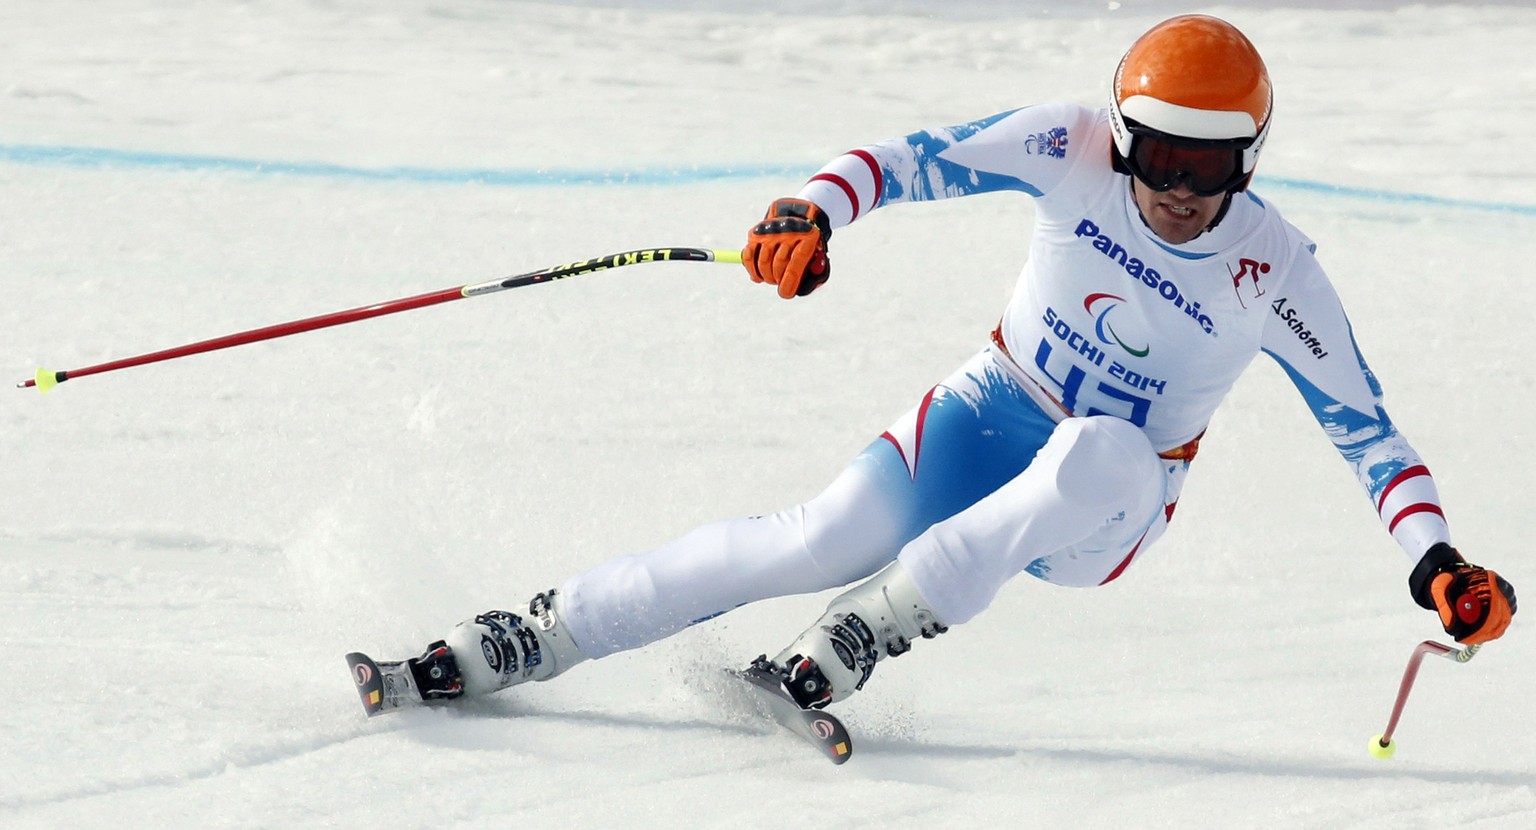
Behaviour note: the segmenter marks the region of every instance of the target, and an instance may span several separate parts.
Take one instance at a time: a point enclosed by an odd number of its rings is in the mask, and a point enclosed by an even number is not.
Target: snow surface
[[[996,196],[883,211],[834,239],[835,279],[812,300],[783,303],[724,264],[645,265],[201,356],[0,395],[0,638],[9,665],[0,717],[0,828],[549,827],[1527,828],[1536,826],[1536,669],[1525,620],[1470,664],[1425,663],[1388,763],[1369,758],[1412,647],[1440,630],[1405,594],[1406,561],[1278,368],[1261,358],[1213,423],[1170,535],[1113,587],[1077,592],[1019,577],[979,619],[887,665],[840,712],[859,739],[854,761],[835,769],[714,692],[716,669],[780,647],[820,613],[827,595],[761,602],[662,643],[478,705],[365,721],[341,659],[346,650],[405,657],[473,612],[513,604],[615,554],[650,547],[705,521],[775,509],[811,496],[935,381],[982,345],[1027,254],[1028,199]],[[734,247],[766,204],[847,147],[1043,100],[1103,101],[1112,65],[1133,37],[1174,8],[1154,2],[737,4],[719,0],[647,4],[293,0],[228,3],[57,0],[0,10],[0,355],[18,380],[255,327],[652,244]],[[1433,465],[1460,547],[1535,592],[1525,540],[1536,381],[1530,362],[1536,212],[1530,151],[1536,11],[1523,4],[1298,3],[1286,9],[1255,1],[1211,8],[1252,34],[1277,80],[1277,121],[1255,186],[1317,240],[1399,424]]]

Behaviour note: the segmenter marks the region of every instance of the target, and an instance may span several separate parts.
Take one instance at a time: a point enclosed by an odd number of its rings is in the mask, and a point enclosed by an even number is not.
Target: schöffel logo
[[[1328,356],[1329,350],[1313,332],[1297,310],[1291,305],[1287,296],[1278,299],[1271,304],[1272,311],[1279,317],[1284,324],[1294,332],[1304,348],[1309,350],[1316,359],[1320,360]]]
[[[1105,293],[1095,293],[1087,296],[1084,301],[1084,308],[1095,320],[1095,333],[1099,341],[1107,345],[1117,345],[1131,356],[1144,357],[1150,353],[1150,344],[1138,349],[1128,344],[1116,333],[1109,319],[1110,314],[1125,300],[1121,297]]]
[[[1202,312],[1198,301],[1190,301],[1182,293],[1178,286],[1136,257],[1131,257],[1126,249],[1101,232],[1097,225],[1090,220],[1082,219],[1075,231],[1075,236],[1089,240],[1094,248],[1118,264],[1127,274],[1147,287],[1156,291],[1159,296],[1189,317],[1206,333],[1212,336],[1217,336],[1212,318]]]
[[[1034,134],[1025,140],[1025,152],[1029,154],[1037,154],[1059,159],[1065,157],[1067,147],[1069,143],[1068,132],[1065,127],[1058,126],[1045,133]]]

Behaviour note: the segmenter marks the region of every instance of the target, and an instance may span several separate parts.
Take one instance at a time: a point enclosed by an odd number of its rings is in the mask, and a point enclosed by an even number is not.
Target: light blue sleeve
[[[1382,389],[1358,348],[1350,323],[1332,285],[1308,248],[1299,252],[1284,286],[1272,300],[1263,336],[1263,350],[1283,368],[1336,448],[1351,466],[1373,499],[1404,469],[1420,462],[1397,430],[1383,406]]]
[[[1021,111],[1015,110],[960,125],[913,133],[902,138],[877,144],[868,149],[881,164],[884,182],[878,205],[910,201],[924,201],[1002,191],[1020,191],[1033,196],[1041,196],[1041,190],[1031,182],[1017,176],[990,172],[945,159],[944,152],[994,126],[1004,119]]]
[[[1414,562],[1434,543],[1449,542],[1450,534],[1432,474],[1410,442],[1396,427],[1383,406],[1382,389],[1362,355],[1335,290],[1312,255],[1311,245],[1301,246],[1289,278],[1272,301],[1263,337],[1263,349],[1284,369],[1320,425],[1367,492],[1384,526]]]
[[[1041,197],[1063,180],[1077,159],[1085,153],[1098,112],[1074,104],[1046,104],[1007,111],[966,123],[918,132],[851,150],[824,166],[797,195],[819,204],[830,215],[834,227],[844,226],[874,209],[895,203],[925,201],[1007,191]]]

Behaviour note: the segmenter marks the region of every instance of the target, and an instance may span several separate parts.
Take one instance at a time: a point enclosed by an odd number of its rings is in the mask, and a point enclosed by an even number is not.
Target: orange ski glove
[[[808,295],[826,281],[831,272],[826,245],[831,234],[830,221],[821,209],[809,201],[787,198],[775,201],[769,208],[764,219],[750,229],[746,246],[743,252],[743,264],[754,282],[765,282],[777,286],[779,296],[785,299]]]
[[[1498,638],[1504,633],[1517,609],[1516,595],[1511,584],[1495,572],[1464,562],[1457,550],[1441,542],[1429,549],[1409,577],[1410,588],[1417,603],[1427,609],[1437,611],[1445,631],[1459,643],[1468,645],[1484,643]]]

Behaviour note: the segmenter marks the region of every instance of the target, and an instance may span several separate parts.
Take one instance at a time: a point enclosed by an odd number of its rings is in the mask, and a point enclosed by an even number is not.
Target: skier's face
[[[1132,175],[1133,194],[1138,208],[1145,222],[1160,238],[1172,244],[1180,244],[1192,240],[1206,229],[1216,217],[1226,195],[1198,196],[1184,182],[1169,190],[1160,192],[1152,190]]]

